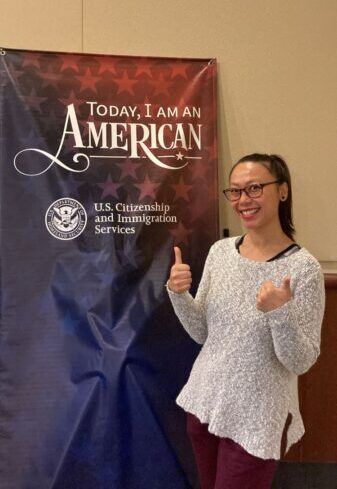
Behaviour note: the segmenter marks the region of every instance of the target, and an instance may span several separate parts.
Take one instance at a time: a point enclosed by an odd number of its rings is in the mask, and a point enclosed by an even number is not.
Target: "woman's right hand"
[[[182,263],[181,251],[179,247],[174,247],[175,258],[175,262],[171,269],[170,277],[167,285],[170,290],[176,293],[182,293],[189,290],[191,286],[192,280],[190,266]]]

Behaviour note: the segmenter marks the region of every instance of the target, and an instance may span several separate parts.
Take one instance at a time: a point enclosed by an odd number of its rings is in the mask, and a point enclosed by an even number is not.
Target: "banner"
[[[179,489],[197,487],[191,448],[185,433],[185,415],[175,404],[175,399],[186,380],[199,347],[186,334],[173,312],[165,287],[173,261],[173,245],[180,246],[184,260],[191,265],[195,293],[209,247],[218,237],[216,110],[216,64],[214,59],[172,59],[73,54],[1,49],[0,57],[1,257],[0,418],[0,477],[2,489]]]

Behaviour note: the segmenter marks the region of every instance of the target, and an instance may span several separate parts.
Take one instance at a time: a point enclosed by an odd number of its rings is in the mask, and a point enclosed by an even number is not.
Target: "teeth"
[[[251,215],[257,213],[259,209],[248,209],[246,210],[242,210],[241,213],[245,215]]]

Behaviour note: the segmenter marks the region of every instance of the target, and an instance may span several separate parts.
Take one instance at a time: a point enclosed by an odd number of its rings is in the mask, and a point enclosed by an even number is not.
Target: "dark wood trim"
[[[325,287],[328,289],[337,289],[337,273],[326,273],[324,274],[325,282]]]

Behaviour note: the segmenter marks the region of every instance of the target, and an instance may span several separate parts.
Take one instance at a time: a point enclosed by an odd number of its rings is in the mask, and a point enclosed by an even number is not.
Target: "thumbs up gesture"
[[[183,264],[182,259],[181,251],[179,247],[174,247],[175,257],[175,262],[171,269],[170,277],[167,285],[170,290],[177,293],[182,293],[189,290],[191,286],[192,281],[190,268],[188,264]]]
[[[268,312],[282,306],[292,298],[292,294],[290,286],[290,277],[285,276],[279,288],[275,286],[272,281],[267,281],[263,283],[261,287],[257,296],[257,308],[263,312]]]

